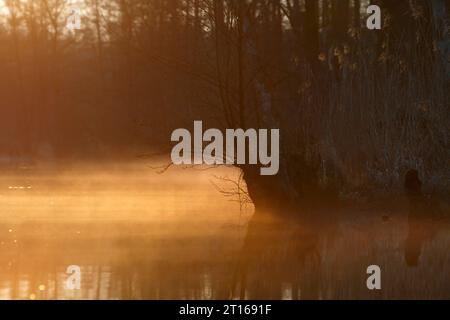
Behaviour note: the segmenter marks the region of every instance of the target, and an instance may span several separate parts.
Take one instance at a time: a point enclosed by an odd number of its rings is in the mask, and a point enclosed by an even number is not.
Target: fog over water
[[[300,218],[294,223],[273,216],[268,212],[255,212],[251,205],[241,209],[238,203],[224,196],[217,188],[228,188],[227,183],[216,176],[238,177],[238,172],[233,169],[222,168],[211,170],[173,168],[161,175],[144,162],[123,163],[70,164],[56,168],[24,168],[0,173],[0,299],[185,299],[272,298],[295,299],[323,298],[450,298],[450,225],[442,222],[437,228],[430,219],[417,228],[412,219],[421,219],[420,215],[408,219],[408,206],[400,198],[396,211],[348,210],[337,209],[331,216],[339,217],[332,220],[318,218],[304,223]],[[383,291],[371,292],[366,288],[367,266],[377,263],[382,269]],[[81,289],[72,291],[65,288],[66,270],[69,265],[80,265],[82,272]]]

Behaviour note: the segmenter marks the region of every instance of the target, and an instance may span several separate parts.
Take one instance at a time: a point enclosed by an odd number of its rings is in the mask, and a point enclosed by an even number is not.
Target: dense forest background
[[[76,1],[54,0],[3,0],[0,19],[0,159],[54,158],[72,156],[94,157],[119,154],[121,150],[165,150],[170,147],[170,133],[177,127],[191,128],[193,120],[202,120],[208,125],[223,128],[281,128],[281,171],[277,177],[259,177],[259,167],[242,167],[253,201],[262,203],[269,196],[288,200],[354,190],[389,190],[400,185],[405,171],[411,168],[419,170],[430,189],[449,191],[450,127],[449,79],[450,75],[449,0],[386,0],[370,1],[382,8],[383,25],[380,31],[366,29],[367,0],[88,0]],[[69,31],[66,26],[73,4],[82,8],[81,30]]]

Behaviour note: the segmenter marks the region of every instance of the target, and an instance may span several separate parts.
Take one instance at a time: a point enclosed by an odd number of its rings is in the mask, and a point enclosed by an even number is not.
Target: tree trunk
[[[305,18],[306,18],[305,25],[306,55],[309,63],[314,71],[318,63],[319,49],[319,4],[317,0],[306,0],[305,5],[306,9],[306,13]]]
[[[447,77],[450,77],[450,41],[448,19],[449,19],[448,12],[448,8],[445,0],[432,0],[433,21],[435,40],[437,45],[437,49],[438,59],[441,60],[446,72]]]

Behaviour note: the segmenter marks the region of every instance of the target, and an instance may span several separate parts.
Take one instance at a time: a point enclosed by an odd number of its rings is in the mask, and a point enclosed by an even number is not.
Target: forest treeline
[[[264,202],[268,195],[294,201],[302,197],[353,189],[390,188],[400,184],[404,172],[409,168],[420,170],[434,188],[448,190],[450,149],[449,137],[450,115],[449,97],[450,53],[448,13],[450,5],[448,0],[372,0],[382,8],[383,27],[379,32],[366,29],[366,0],[5,0],[0,15],[0,155],[37,155],[94,154],[116,148],[168,146],[172,129],[192,126],[193,120],[202,120],[212,126],[223,128],[279,128],[281,132],[281,168],[278,177],[261,178],[256,167],[242,167],[252,198],[257,202]],[[81,8],[81,29],[72,32],[65,27],[74,3]]]

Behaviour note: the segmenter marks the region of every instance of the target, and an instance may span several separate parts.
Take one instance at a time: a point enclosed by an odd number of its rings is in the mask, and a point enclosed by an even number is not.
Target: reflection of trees
[[[311,228],[311,225],[292,220],[275,218],[273,216],[257,213],[250,222],[243,246],[239,255],[237,266],[234,274],[231,289],[231,298],[250,299],[279,299],[283,297],[283,284],[287,293],[287,298],[296,299],[319,299],[320,279],[318,269],[321,263],[321,238],[316,228]]]
[[[357,218],[358,212],[352,216],[336,218],[337,212],[304,209],[302,214],[269,214],[258,211],[249,222],[246,236],[242,238],[229,228],[207,235],[208,224],[198,226],[184,222],[179,225],[148,224],[128,226],[122,223],[117,225],[99,224],[89,232],[86,225],[45,225],[33,223],[21,226],[18,234],[5,232],[10,226],[0,224],[2,254],[0,258],[0,297],[27,299],[34,293],[36,299],[70,298],[111,299],[218,299],[241,298],[255,299],[284,298],[300,299],[397,298],[422,297],[448,297],[447,272],[441,275],[442,286],[429,288],[436,279],[436,270],[446,270],[448,260],[445,249],[448,245],[448,238],[436,238],[440,231],[449,230],[448,219],[437,219],[427,201],[412,203],[405,255],[411,266],[422,253],[425,243],[434,243],[428,249],[428,259],[421,262],[420,275],[405,268],[404,256],[397,254],[405,235],[401,227],[407,221],[402,221],[392,229],[389,223],[381,223],[377,217],[367,220],[367,216]],[[366,287],[366,268],[375,262],[383,266],[385,290],[380,293],[369,292]],[[75,262],[82,267],[82,289],[79,293],[64,290],[65,268]],[[38,291],[41,284],[45,285],[45,291]],[[76,230],[83,230],[80,236]],[[306,216],[311,211],[311,219]]]
[[[408,234],[405,243],[405,259],[408,266],[418,266],[424,246],[429,243],[437,236],[440,231],[447,230],[450,224],[450,216],[441,208],[440,204],[436,199],[430,198],[422,193],[422,183],[419,178],[419,173],[415,170],[411,170],[407,172],[405,179],[405,190],[407,194],[409,203],[408,226]]]
[[[292,298],[299,298],[294,293],[301,289],[301,297],[315,297],[318,293],[318,277],[315,271],[320,259],[318,242],[320,238],[305,225],[301,226],[282,220],[257,216],[252,219],[244,243],[228,232],[206,236],[193,231],[181,236],[176,230],[181,226],[172,226],[169,233],[158,234],[158,226],[150,225],[132,229],[140,235],[145,228],[145,236],[128,234],[122,237],[118,227],[97,225],[92,233],[82,232],[87,237],[76,235],[76,230],[83,230],[83,226],[66,226],[58,230],[65,230],[64,234],[58,233],[49,226],[33,225],[22,228],[18,246],[12,242],[13,237],[0,239],[7,244],[2,245],[3,254],[0,260],[0,288],[12,291],[1,291],[11,298],[27,299],[34,293],[36,299],[75,298],[104,299],[226,299],[230,297],[231,284],[235,284],[234,297],[238,297],[240,288],[247,291],[249,297],[280,297],[284,284],[292,285]],[[65,268],[76,261],[82,268],[82,290],[74,292],[64,290]],[[36,230],[47,230],[50,236],[37,239],[26,240]],[[38,289],[41,284],[45,285],[44,292]],[[105,228],[112,233],[103,233]],[[282,230],[287,222],[289,227]]]

